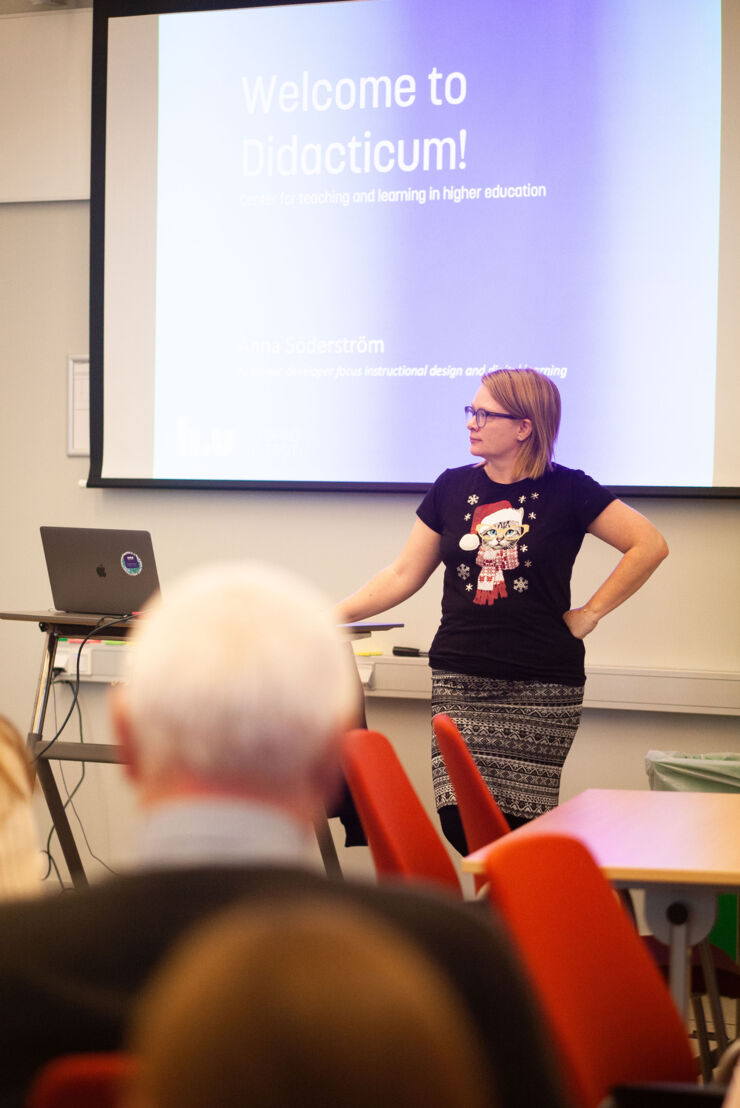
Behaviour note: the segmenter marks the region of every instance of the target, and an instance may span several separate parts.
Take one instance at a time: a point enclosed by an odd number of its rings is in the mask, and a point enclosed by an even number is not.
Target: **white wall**
[[[89,195],[90,100],[92,9],[82,9],[0,15],[0,201],[83,199]]]
[[[0,611],[45,607],[51,602],[38,532],[40,524],[144,527],[152,531],[163,586],[185,568],[214,557],[252,556],[300,570],[337,600],[392,557],[412,524],[417,497],[408,495],[114,490],[89,490],[79,487],[87,472],[86,459],[66,457],[66,356],[88,352],[88,203],[81,201],[0,204]],[[737,501],[634,501],[665,533],[672,555],[640,594],[603,623],[588,644],[590,662],[613,666],[740,671],[740,510]],[[591,786],[647,787],[643,764],[647,749],[740,750],[737,718],[589,710],[563,773],[563,796]],[[79,805],[95,852],[116,863],[127,854],[132,819],[131,800],[118,767],[90,767]],[[28,729],[43,640],[35,625],[0,621],[0,707],[24,732]],[[426,802],[431,805],[427,707],[421,702],[370,700],[368,723],[391,734]],[[405,631],[380,637],[378,647],[396,642],[427,648],[439,611],[439,576],[393,614],[407,624]],[[574,601],[584,600],[613,563],[613,551],[588,538],[576,567]],[[82,696],[88,739],[102,739],[105,713],[101,689],[88,688]],[[366,852],[354,851],[348,862],[351,869],[367,869]],[[67,777],[74,781],[80,768],[68,766]]]

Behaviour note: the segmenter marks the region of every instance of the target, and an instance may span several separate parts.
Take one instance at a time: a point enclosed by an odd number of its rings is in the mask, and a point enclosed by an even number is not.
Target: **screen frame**
[[[93,51],[91,120],[90,279],[90,466],[86,486],[94,488],[239,490],[329,492],[424,493],[431,487],[431,482],[381,482],[274,480],[179,479],[103,477],[104,425],[104,377],[105,209],[106,182],[105,175],[108,32],[108,21],[115,17],[202,11],[282,6],[297,4],[343,2],[338,0],[205,0],[97,0],[93,10]],[[702,499],[740,499],[740,486],[641,486],[611,484],[606,486],[617,496],[631,498]],[[723,71],[725,66],[725,44],[723,35]]]

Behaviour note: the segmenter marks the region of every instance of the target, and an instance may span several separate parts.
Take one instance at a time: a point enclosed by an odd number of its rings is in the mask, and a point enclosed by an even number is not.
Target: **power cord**
[[[46,881],[50,876],[53,868],[59,887],[64,890],[65,886],[58,865],[51,851],[51,843],[56,830],[53,821],[47,837],[45,848],[40,852],[46,856],[47,868],[42,877],[42,881]],[[63,805],[65,809],[73,800],[74,795],[81,785],[84,778],[84,762],[81,766],[81,776],[74,789],[70,791],[60,765],[60,770],[67,798]],[[52,683],[52,692],[55,722],[55,728],[58,722],[57,717],[56,685],[59,681],[59,677],[55,670],[55,676]],[[60,669],[59,674],[64,671]]]
[[[76,706],[79,693],[81,678],[80,668],[82,651],[85,645],[91,638],[99,636],[101,632],[111,627],[127,622],[133,618],[133,614],[127,614],[96,625],[81,640],[77,653],[76,661],[75,682],[72,692],[73,699],[69,709],[62,723],[51,740],[41,749],[36,752],[32,761],[34,763],[47,753],[63,732]]]
[[[65,809],[69,806],[74,814],[79,825],[85,845],[91,857],[112,874],[117,873],[95,853],[91,846],[83,823],[73,798],[79,790],[86,776],[86,763],[82,760],[80,778],[70,793],[63,769],[63,765],[60,761],[59,767],[67,798],[64,805]],[[80,741],[81,745],[85,743],[82,714],[79,699],[76,704],[78,718]]]
[[[74,801],[75,797],[86,777],[86,764],[82,760],[79,780],[70,791],[61,762],[59,768],[62,781],[67,798],[63,805],[64,809],[71,808],[78,822],[87,849],[91,857],[113,875],[117,872],[100,858],[92,849],[83,823]],[[51,851],[51,845],[56,829],[53,822],[47,837],[45,849],[40,852],[47,858],[47,868],[42,877],[42,881],[48,880],[53,867],[58,883],[62,889],[66,888],[56,861]],[[85,744],[82,710],[78,699],[73,704],[77,709],[80,743]],[[55,719],[56,726],[56,684],[68,684],[56,677],[52,684],[52,689]]]
[[[80,667],[82,650],[89,639],[112,626],[128,621],[133,616],[126,615],[97,625],[81,640],[77,653],[75,683],[72,689],[72,703],[61,725],[57,727],[56,694],[56,684],[60,683],[63,670],[57,666],[53,672],[52,687],[56,733],[53,737],[33,758],[34,763],[49,750],[63,732],[75,708],[77,709],[80,742],[85,743],[82,712],[79,702],[79,695],[81,679]],[[59,768],[67,799],[63,803],[65,811],[69,806],[74,813],[90,856],[112,874],[116,872],[93,852],[81,818],[74,802],[74,798],[86,778],[86,764],[82,760],[80,778],[70,792],[61,762]],[[41,853],[46,856],[47,868],[42,877],[42,881],[48,880],[53,868],[60,887],[65,887],[58,865],[51,851],[51,843],[56,829],[52,823],[45,846]]]

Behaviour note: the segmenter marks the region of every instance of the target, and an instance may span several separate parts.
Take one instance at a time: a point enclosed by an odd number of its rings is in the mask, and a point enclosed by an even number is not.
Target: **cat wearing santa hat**
[[[497,598],[508,597],[503,571],[519,568],[517,544],[529,529],[529,525],[522,523],[524,508],[514,509],[508,501],[499,501],[492,504],[478,505],[472,517],[470,532],[461,538],[459,544],[462,549],[470,551],[478,548],[476,563],[480,568],[476,592],[472,602],[482,605],[492,605]]]

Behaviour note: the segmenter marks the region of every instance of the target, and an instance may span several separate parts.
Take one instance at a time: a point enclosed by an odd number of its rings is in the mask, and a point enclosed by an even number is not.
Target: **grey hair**
[[[329,604],[307,584],[289,572],[251,563],[222,563],[199,569],[183,578],[146,609],[134,634],[128,674],[129,719],[140,773],[151,778],[176,769],[218,780],[245,775],[268,790],[300,785],[324,756],[341,726],[347,726],[356,697],[356,678],[350,648],[335,624]]]

